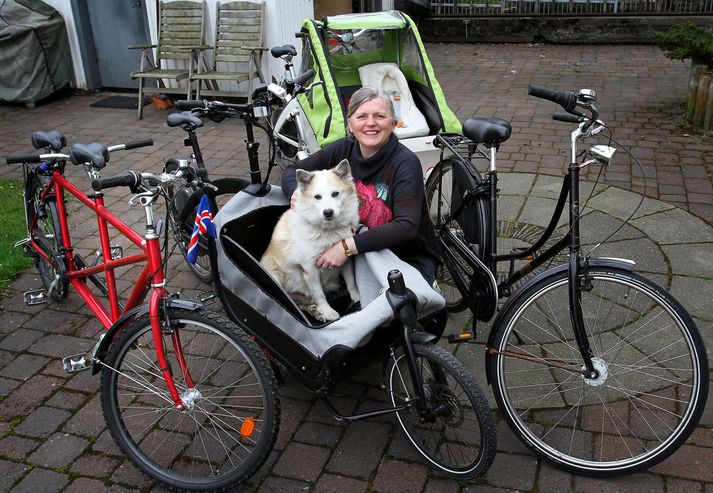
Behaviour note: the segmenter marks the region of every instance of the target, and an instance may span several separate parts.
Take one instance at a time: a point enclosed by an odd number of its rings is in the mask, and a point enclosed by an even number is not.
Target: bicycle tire
[[[416,401],[407,362],[402,347],[389,359],[386,370],[386,380],[390,402],[395,406],[407,406],[404,410],[396,412],[399,424],[420,454],[446,476],[459,480],[472,479],[485,473],[492,463],[496,452],[496,424],[486,398],[476,381],[461,363],[451,354],[436,345],[413,344],[416,360],[416,364],[421,373],[429,406],[439,412],[433,422],[421,421],[415,406]]]
[[[531,360],[497,354],[490,357],[488,370],[500,410],[516,436],[534,452],[558,467],[574,473],[598,477],[613,477],[646,469],[670,456],[693,431],[703,411],[708,391],[708,362],[703,342],[690,314],[666,291],[641,275],[614,267],[589,266],[588,270],[592,289],[582,291],[582,310],[598,375],[595,380],[553,366],[570,360],[569,369],[584,369],[571,326],[567,293],[567,269],[560,269],[528,284],[503,311],[491,349],[517,351],[530,356]],[[545,357],[553,359],[543,365]]]
[[[481,239],[481,244],[471,244],[467,241],[466,236],[454,218],[445,219],[450,216],[453,199],[453,166],[462,164],[454,159],[446,159],[434,167],[426,181],[425,188],[426,202],[437,233],[444,227],[448,228],[481,259],[485,248],[483,239],[487,238],[487,214],[482,197],[474,200],[476,218],[473,225],[477,230],[474,234]],[[472,267],[453,249],[449,248],[445,239],[440,238],[441,248],[448,249],[454,257],[449,259],[442,255],[442,261],[436,272],[436,281],[442,294],[446,300],[446,304],[448,312],[459,312],[469,308],[468,298],[461,292],[454,278],[460,278],[465,285],[469,285],[471,279],[474,274]],[[438,206],[439,188],[441,200],[440,210]]]
[[[199,236],[198,243],[198,251],[195,263],[189,262],[187,258],[188,248],[193,230],[198,204],[191,205],[189,199],[198,187],[189,185],[179,190],[177,194],[169,190],[169,198],[168,202],[171,208],[170,219],[172,231],[176,242],[186,263],[197,278],[204,283],[208,284],[212,283],[213,277],[210,261],[208,244],[208,240],[204,236]],[[183,208],[185,207],[190,208],[186,213]],[[180,195],[181,199],[177,199]]]
[[[32,237],[42,246],[46,254],[62,264],[58,266],[59,270],[66,272],[66,267],[63,256],[59,254],[58,248],[63,245],[62,237],[55,196],[47,196],[42,205],[40,197],[44,189],[40,176],[32,175],[27,192],[28,199],[26,200],[27,212],[28,232],[31,228],[33,219],[37,214],[38,218],[35,229],[31,233]],[[64,300],[68,294],[69,281],[49,262],[41,256],[37,254],[36,265],[44,288],[50,298],[55,301],[60,302]]]
[[[153,338],[148,315],[138,318],[122,331],[118,340],[111,345],[102,370],[101,383],[101,400],[104,417],[111,434],[122,451],[143,473],[170,490],[219,491],[229,489],[246,480],[265,462],[273,447],[280,425],[280,407],[276,380],[268,362],[253,340],[234,324],[214,313],[199,309],[194,311],[170,308],[166,319],[171,321],[171,328],[165,327],[164,344],[175,383],[185,402],[191,403],[188,410],[181,412],[175,408],[156,361]],[[178,333],[187,367],[196,385],[189,390],[176,356],[171,333]]]

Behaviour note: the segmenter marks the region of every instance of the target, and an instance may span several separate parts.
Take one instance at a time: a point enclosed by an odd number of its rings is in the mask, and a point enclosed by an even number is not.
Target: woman
[[[389,248],[400,258],[418,269],[429,283],[433,283],[439,259],[439,252],[432,223],[425,202],[421,164],[415,154],[399,143],[394,133],[397,121],[392,101],[383,91],[370,87],[362,87],[353,94],[347,111],[348,137],[335,142],[284,171],[282,178],[282,190],[292,203],[297,189],[296,167],[312,171],[332,168],[344,158],[349,161],[359,197],[359,220],[368,227],[368,231],[353,236],[328,248],[317,261],[317,268],[331,268],[341,266],[350,255]]]

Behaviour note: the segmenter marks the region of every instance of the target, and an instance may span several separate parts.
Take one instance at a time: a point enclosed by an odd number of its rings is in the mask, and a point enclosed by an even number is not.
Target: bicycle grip
[[[16,155],[12,156],[6,156],[6,164],[30,163],[38,163],[42,162],[40,155]]]
[[[205,109],[205,102],[201,100],[179,100],[175,102],[175,107],[180,110],[184,111],[188,111],[199,108],[201,109]]]
[[[576,105],[576,95],[570,91],[559,91],[533,85],[528,86],[528,95],[554,102],[561,105],[566,111],[570,111],[574,109]]]
[[[406,295],[406,289],[404,279],[402,274],[399,270],[395,269],[389,272],[387,277],[389,288],[394,296],[402,297]]]
[[[584,120],[581,117],[568,113],[557,112],[552,115],[552,119],[558,121],[570,123],[579,123]]]
[[[111,177],[101,178],[92,180],[91,185],[94,191],[98,191],[109,188],[121,186],[125,186],[134,187],[138,186],[141,181],[141,174],[134,171],[128,171]]]
[[[310,79],[315,75],[315,73],[313,69],[309,69],[294,80],[294,84],[300,86]]]
[[[142,139],[144,140],[135,141],[124,144],[124,149],[127,150],[142,147],[149,146],[153,146],[154,143],[152,139]]]

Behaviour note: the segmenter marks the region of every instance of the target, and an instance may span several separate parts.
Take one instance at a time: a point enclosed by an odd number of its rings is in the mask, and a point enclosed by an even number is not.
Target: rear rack
[[[463,135],[458,133],[439,133],[434,140],[433,145],[438,148],[442,149],[446,149],[469,161],[475,156],[477,158],[490,159],[483,149],[474,142]]]

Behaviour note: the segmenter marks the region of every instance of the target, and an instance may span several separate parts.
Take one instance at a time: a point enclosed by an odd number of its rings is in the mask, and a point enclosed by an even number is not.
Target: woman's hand
[[[347,258],[342,241],[339,241],[327,249],[318,259],[316,263],[316,268],[327,268],[329,269],[341,267],[346,262]],[[356,253],[356,247],[353,238],[346,238],[347,247],[353,252]]]

